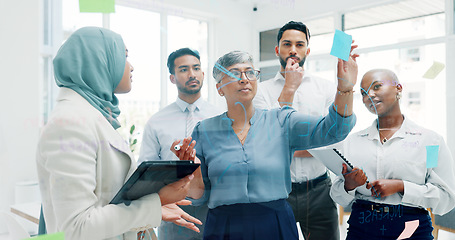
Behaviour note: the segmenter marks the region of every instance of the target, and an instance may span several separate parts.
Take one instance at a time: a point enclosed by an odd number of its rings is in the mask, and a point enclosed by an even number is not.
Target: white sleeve
[[[267,88],[265,84],[261,83],[262,84],[258,84],[257,92],[253,100],[254,107],[257,108],[262,109],[266,109],[279,108],[280,106],[278,102],[278,97],[275,99],[269,99],[271,98],[267,93]]]
[[[161,146],[158,139],[156,132],[157,131],[153,128],[152,121],[149,120],[145,126],[144,128],[143,137],[142,141],[141,146],[140,154],[138,159],[138,163],[140,163],[144,161],[152,161],[161,160],[160,152],[161,150]]]
[[[413,183],[408,181],[404,181],[404,192],[402,200],[403,202],[421,206],[425,208],[432,208],[433,213],[436,214],[442,215],[452,210],[455,206],[455,197],[454,186],[455,180],[453,159],[449,150],[443,139],[439,135],[439,146],[438,163],[437,167],[428,169],[426,183],[423,185]]]
[[[346,191],[344,187],[344,178],[339,176],[337,176],[335,180],[333,182],[330,191],[330,195],[333,200],[342,206],[345,207],[349,206],[354,200],[355,198],[355,189],[351,191],[347,192]]]

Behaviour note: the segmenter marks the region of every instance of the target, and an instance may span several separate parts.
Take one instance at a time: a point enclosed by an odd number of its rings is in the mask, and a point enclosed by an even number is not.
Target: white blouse
[[[404,184],[404,194],[397,193],[380,199],[359,192],[355,190],[346,192],[344,188],[344,177],[337,177],[334,182],[330,194],[334,201],[343,206],[347,206],[355,199],[361,199],[373,202],[396,205],[400,204],[413,207],[432,208],[433,213],[443,215],[455,207],[455,193],[454,189],[455,179],[455,172],[453,159],[449,150],[442,137],[436,133],[420,126],[405,118],[401,128],[385,143],[381,145],[376,119],[370,127],[359,132],[351,134],[348,138],[337,146],[342,154],[355,166],[362,168],[370,182],[380,179],[402,179]],[[439,146],[437,167],[427,168],[427,146],[435,146]]]

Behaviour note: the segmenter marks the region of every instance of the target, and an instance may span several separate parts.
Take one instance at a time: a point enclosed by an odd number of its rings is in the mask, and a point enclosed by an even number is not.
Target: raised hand
[[[190,160],[195,161],[196,151],[194,148],[195,144],[196,146],[196,141],[192,140],[191,136],[183,139],[183,141],[182,145],[179,145],[179,150],[176,150],[175,147],[176,146],[180,143],[180,140],[177,140],[172,143],[170,150],[181,160]]]
[[[183,200],[176,203],[169,204],[162,206],[162,220],[165,221],[171,222],[180,226],[185,227],[194,231],[199,232],[200,232],[199,228],[193,223],[195,223],[199,225],[203,225],[201,221],[193,217],[187,213],[182,210],[178,205],[189,205],[192,203],[191,202],[187,200]]]
[[[285,87],[287,87],[291,88],[295,90],[299,87],[303,80],[303,77],[304,73],[303,68],[299,66],[298,62],[291,58],[289,58],[286,65],[285,72]]]
[[[304,76],[303,68],[299,66],[299,65],[294,59],[290,58],[287,60],[287,64],[285,70],[285,83],[278,99],[279,105],[282,107],[286,105],[288,106],[292,106],[294,95],[303,80],[303,74]]]
[[[344,186],[346,191],[350,191],[354,189],[359,186],[361,186],[366,183],[367,179],[366,175],[364,174],[363,170],[360,169],[356,167],[351,171],[349,172],[348,173],[346,164],[343,164],[342,174],[343,174],[345,181]]]
[[[181,160],[191,160],[195,163],[202,163],[196,156],[196,151],[194,147],[196,143],[191,137],[183,138],[183,142],[178,151],[174,148],[181,142],[178,140],[174,141],[172,145],[170,150]],[[189,190],[187,196],[195,199],[199,199],[203,195],[205,187],[202,178],[201,169],[200,167],[195,170],[193,174],[195,179],[189,184]]]
[[[348,61],[343,61],[345,60],[338,59],[337,73],[338,81],[338,90],[342,92],[347,92],[351,91],[356,83],[357,80],[358,68],[356,61],[356,58],[360,55],[356,54],[352,54],[353,50],[359,46],[357,45],[352,45],[351,47],[351,51],[350,56]]]

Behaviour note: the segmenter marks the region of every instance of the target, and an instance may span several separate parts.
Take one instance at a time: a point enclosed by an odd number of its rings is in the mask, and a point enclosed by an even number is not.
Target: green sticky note
[[[445,64],[438,62],[434,61],[433,65],[431,66],[423,76],[423,78],[431,79],[435,79],[439,74],[445,67]]]
[[[336,29],[335,31],[332,48],[330,54],[334,56],[344,60],[344,61],[348,61],[349,59],[351,48],[352,40],[352,36],[347,34],[342,31]]]
[[[59,233],[48,234],[36,236],[37,237],[30,238],[28,239],[37,240],[64,240],[64,234],[63,232],[59,232]]]
[[[115,11],[115,0],[79,0],[79,4],[80,12],[110,13],[114,13]]]
[[[437,167],[438,161],[439,145],[429,145],[431,146],[426,146],[426,167],[429,168],[433,168]]]

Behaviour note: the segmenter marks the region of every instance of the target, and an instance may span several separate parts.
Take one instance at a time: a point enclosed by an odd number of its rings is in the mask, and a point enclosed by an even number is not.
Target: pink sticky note
[[[405,228],[398,238],[397,239],[397,240],[406,239],[412,236],[412,235],[418,227],[419,225],[419,220],[415,220],[411,221],[405,222]]]

